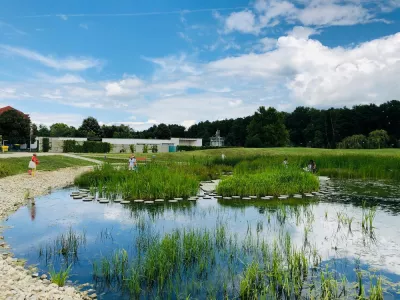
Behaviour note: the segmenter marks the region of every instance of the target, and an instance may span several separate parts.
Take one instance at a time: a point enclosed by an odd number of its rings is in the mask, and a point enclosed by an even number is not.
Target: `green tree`
[[[171,137],[171,132],[169,128],[166,124],[162,123],[158,125],[156,130],[155,131],[155,137],[158,139],[170,139]]]
[[[368,142],[367,138],[363,135],[353,135],[343,139],[340,143],[338,143],[337,147],[343,149],[363,149],[367,147],[368,146]]]
[[[102,135],[101,127],[100,126],[97,120],[93,117],[89,117],[85,119],[84,119],[81,126],[78,128],[79,134],[80,136],[85,137],[101,137]]]
[[[370,148],[384,148],[388,146],[388,143],[390,139],[388,133],[384,130],[375,130],[370,133],[368,137],[368,141],[370,146]]]
[[[42,124],[40,124],[38,130],[38,136],[43,137],[50,137],[50,131],[48,127]]]
[[[0,133],[3,137],[3,140],[7,140],[11,144],[19,144],[28,143],[30,134],[30,118],[16,110],[10,110],[5,112],[0,115]]]
[[[284,122],[284,115],[276,110],[275,108],[270,107],[267,109],[264,107],[260,107],[253,117],[250,123],[247,128],[248,134],[248,139],[246,143],[248,144],[249,139],[257,137],[260,139],[262,147],[279,147],[287,145],[289,141],[289,134]]]
[[[170,124],[172,125],[168,125],[168,127],[170,131],[171,137],[184,138],[185,136],[185,130],[186,130],[184,126],[179,125],[175,124]]]
[[[50,136],[53,137],[73,137],[75,134],[75,128],[73,127],[68,126],[67,124],[61,123],[56,123],[50,126]]]

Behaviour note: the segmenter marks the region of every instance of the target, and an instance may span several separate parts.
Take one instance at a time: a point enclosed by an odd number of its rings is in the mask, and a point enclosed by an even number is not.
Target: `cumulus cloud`
[[[298,27],[275,40],[264,40],[266,46],[275,44],[271,50],[270,46],[258,53],[249,53],[220,59],[209,62],[200,62],[185,56],[146,59],[156,65],[156,72],[147,78],[141,78],[131,75],[126,75],[119,79],[103,81],[85,81],[74,83],[72,79],[67,83],[46,80],[32,82],[28,80],[23,82],[13,81],[0,81],[0,101],[4,102],[10,99],[40,99],[80,107],[119,110],[133,115],[137,118],[131,126],[151,126],[149,120],[156,120],[160,123],[175,123],[187,125],[197,121],[240,117],[251,114],[261,105],[274,106],[279,109],[290,110],[299,105],[310,105],[319,107],[351,105],[367,102],[380,103],[397,98],[400,93],[400,86],[397,81],[400,70],[400,33],[363,43],[353,47],[329,47],[309,37],[316,31],[311,29]]]
[[[250,11],[242,11],[240,12],[235,12],[229,15],[229,16],[225,21],[225,28],[226,32],[238,31],[244,33],[253,33],[257,34],[258,33],[260,28],[259,29],[256,25],[255,15]]]
[[[82,120],[86,117],[79,114],[75,114],[53,113],[31,112],[30,117],[33,123],[38,124],[42,124],[48,126],[49,126],[55,123],[64,123],[69,125],[72,126],[79,127],[82,122]]]
[[[101,61],[92,58],[86,57],[76,58],[78,57],[68,57],[63,59],[59,59],[52,57],[43,55],[37,52],[23,48],[0,44],[0,49],[10,55],[14,55],[18,56],[34,61],[38,62],[48,67],[55,69],[62,70],[77,71],[81,71],[92,68],[101,66]]]
[[[392,1],[382,0],[373,1],[369,0],[352,0],[348,1],[334,0],[301,0],[297,1],[275,0],[256,0],[252,10],[247,9],[239,12],[234,12],[225,17],[225,32],[228,33],[235,31],[244,33],[259,34],[263,28],[272,27],[284,22],[288,24],[301,24],[305,26],[336,26],[361,24],[373,21],[386,21],[383,19],[376,19],[377,12],[388,12],[400,6],[399,4]],[[224,18],[223,16],[219,15],[220,20]]]

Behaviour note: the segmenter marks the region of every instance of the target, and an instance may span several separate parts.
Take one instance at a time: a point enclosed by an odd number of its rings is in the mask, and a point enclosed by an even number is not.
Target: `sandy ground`
[[[11,253],[7,249],[7,245],[1,235],[1,227],[0,230],[0,300],[8,299],[92,299],[97,297],[93,291],[86,293],[79,293],[74,287],[59,287],[40,274],[32,274],[32,271],[25,269],[17,258],[13,258]],[[53,189],[64,187],[72,184],[75,177],[80,174],[90,169],[90,167],[80,167],[78,168],[69,168],[48,172],[38,172],[36,176],[32,177],[26,174],[21,174],[0,179],[0,220],[3,220],[19,208],[27,203],[27,196],[32,197],[48,193]]]

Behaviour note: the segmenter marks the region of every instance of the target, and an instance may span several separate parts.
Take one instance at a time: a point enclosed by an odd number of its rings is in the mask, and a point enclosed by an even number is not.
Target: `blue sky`
[[[280,110],[290,111],[300,105],[319,107],[348,106],[363,103],[380,103],[400,98],[398,79],[400,72],[400,0],[301,0],[291,1],[277,0],[159,1],[39,1],[15,1],[1,1],[0,20],[0,106],[10,105],[32,115],[33,122],[45,124],[64,122],[77,127],[86,116],[95,116],[102,124],[123,123],[140,130],[161,122],[181,124],[187,126],[199,121],[241,117],[251,114],[261,105],[273,106]]]

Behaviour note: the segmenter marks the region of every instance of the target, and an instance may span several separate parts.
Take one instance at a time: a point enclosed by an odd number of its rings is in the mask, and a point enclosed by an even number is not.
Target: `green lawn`
[[[38,156],[40,163],[38,167],[38,171],[49,171],[56,170],[62,168],[80,166],[86,166],[93,165],[93,163],[88,161],[78,159],[59,155],[51,156],[40,156],[40,153]],[[21,158],[8,158],[0,159],[0,178],[8,176],[27,172],[28,168],[28,164],[30,160],[30,157],[25,157]]]

